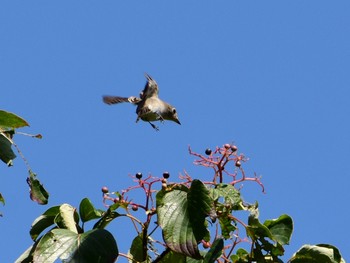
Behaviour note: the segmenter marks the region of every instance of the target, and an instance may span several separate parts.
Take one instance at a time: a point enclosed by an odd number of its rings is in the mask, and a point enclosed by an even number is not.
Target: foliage
[[[49,195],[48,193],[32,171],[29,164],[25,158],[17,145],[14,141],[13,137],[17,133],[35,138],[42,138],[41,134],[33,135],[22,133],[17,132],[17,129],[29,126],[28,122],[22,118],[12,113],[0,109],[0,160],[4,162],[9,167],[13,165],[13,161],[16,157],[16,155],[13,151],[11,146],[15,147],[22,158],[27,167],[29,175],[27,182],[30,188],[30,198],[39,204],[47,204]],[[5,199],[3,197],[0,192],[0,202],[5,203]]]
[[[264,186],[259,176],[247,176],[242,166],[248,159],[240,153],[235,145],[226,144],[222,147],[218,147],[213,151],[207,149],[203,155],[196,153],[189,149],[189,153],[197,159],[193,163],[214,170],[210,180],[195,180],[186,172],[180,176],[180,182],[169,182],[169,173],[165,172],[161,178],[150,175],[145,178],[139,172],[132,178],[136,184],[119,192],[110,192],[106,186],[102,188],[103,203],[106,209],[102,210],[96,209],[89,199],[84,198],[81,202],[78,210],[68,204],[52,207],[34,221],[30,231],[34,244],[24,252],[16,262],[53,262],[59,258],[64,262],[114,262],[119,257],[125,257],[130,262],[183,262],[200,263],[223,262],[243,263],[254,262],[282,262],[281,258],[284,254],[284,246],[289,244],[293,229],[293,222],[290,216],[284,215],[260,223],[258,203],[247,203],[242,196],[242,182],[256,182],[264,192]],[[303,246],[290,260],[291,263],[308,262],[344,262],[337,248],[330,245]],[[117,244],[112,234],[105,229],[107,225],[121,217],[128,217],[135,227],[136,233],[128,253],[119,253]],[[146,199],[140,203],[132,201],[132,192],[137,189],[143,190]],[[84,224],[95,219],[92,230],[84,231]],[[138,210],[143,210],[145,217],[141,219],[136,217]],[[156,240],[158,230],[162,232],[162,240]],[[244,220],[238,210],[246,214]],[[242,246],[250,247],[249,251]]]
[[[67,204],[50,208],[42,215],[35,220],[30,231],[30,235],[35,243],[15,262],[54,262],[58,257],[64,262],[114,262],[118,254],[118,250],[116,242],[112,234],[106,230],[97,228],[86,232],[78,225],[79,220],[79,216],[75,208]],[[80,208],[80,215],[83,222],[102,216],[102,212],[94,209],[88,200],[84,199],[81,203]],[[38,237],[44,230],[53,225],[55,226],[42,236]]]
[[[22,118],[12,113],[7,112],[2,110],[0,110],[0,149],[1,147],[0,155],[0,159],[9,166],[13,166],[13,160],[16,156],[11,147],[13,143],[12,139],[16,128],[20,128],[22,127],[29,126],[29,124]]]
[[[305,262],[314,263],[318,262],[329,263],[333,263],[340,262],[345,263],[345,261],[341,256],[339,250],[335,247],[331,245],[325,244],[319,244],[317,245],[305,245],[297,251],[289,262],[292,263],[301,263]]]

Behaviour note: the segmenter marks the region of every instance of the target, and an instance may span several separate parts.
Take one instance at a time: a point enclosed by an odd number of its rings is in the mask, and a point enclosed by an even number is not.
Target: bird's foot
[[[153,128],[157,131],[159,131],[159,127],[158,127],[152,123],[150,122],[149,122],[152,127]]]

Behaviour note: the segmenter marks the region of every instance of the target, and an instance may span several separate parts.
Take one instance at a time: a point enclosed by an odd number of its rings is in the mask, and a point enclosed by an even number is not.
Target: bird
[[[137,106],[136,111],[137,116],[136,123],[140,120],[150,123],[153,128],[158,131],[159,129],[156,125],[151,122],[158,121],[164,122],[163,121],[167,120],[175,122],[181,125],[178,116],[176,109],[168,103],[162,100],[158,97],[159,91],[158,85],[156,81],[149,75],[146,72],[145,75],[147,81],[143,90],[138,97],[133,96],[127,97],[113,96],[107,95],[103,96],[103,102],[109,105],[123,103],[125,102],[133,104]]]

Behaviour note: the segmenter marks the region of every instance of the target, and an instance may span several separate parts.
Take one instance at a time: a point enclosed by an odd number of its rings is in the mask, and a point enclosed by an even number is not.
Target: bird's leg
[[[159,128],[155,125],[153,123],[149,122],[149,123],[152,127],[153,128],[157,131],[159,131]]]
[[[156,113],[158,116],[158,120],[163,123],[164,121],[164,119],[160,113],[156,112]]]

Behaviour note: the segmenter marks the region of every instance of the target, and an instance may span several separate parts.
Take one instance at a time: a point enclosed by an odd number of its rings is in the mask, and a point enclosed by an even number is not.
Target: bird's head
[[[168,105],[168,108],[166,116],[164,116],[164,119],[170,120],[175,122],[181,125],[181,124],[178,117],[176,109],[170,105]]]

